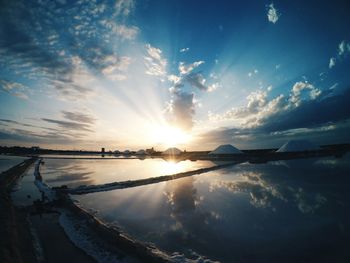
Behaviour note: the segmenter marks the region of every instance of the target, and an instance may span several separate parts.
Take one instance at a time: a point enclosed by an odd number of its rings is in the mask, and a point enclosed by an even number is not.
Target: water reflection
[[[120,181],[134,180],[164,175],[168,175],[188,171],[195,170],[200,168],[214,166],[210,161],[198,161],[194,162],[190,161],[166,161],[162,159],[148,159],[142,160],[138,159],[122,160],[118,159],[98,160],[64,159],[45,159],[45,164],[42,169],[43,178],[49,185],[56,186],[66,185],[70,187],[73,187],[81,185],[102,184]]]
[[[290,182],[278,181],[275,177],[273,181],[269,178],[269,174],[265,174],[253,172],[243,172],[236,175],[240,178],[235,181],[225,181],[215,180],[210,185],[210,191],[214,191],[219,188],[224,188],[235,193],[242,192],[250,194],[250,203],[257,208],[270,208],[275,212],[277,208],[282,203],[294,204],[302,213],[310,213],[314,212],[324,204],[327,202],[327,198],[318,192],[308,192],[301,186],[290,185]]]
[[[346,262],[350,255],[346,247],[350,238],[350,179],[347,175],[350,169],[350,160],[349,156],[344,159],[327,158],[315,160],[276,162],[265,164],[241,164],[234,167],[172,181],[128,189],[77,196],[82,206],[98,210],[98,216],[119,226],[133,236],[144,241],[153,243],[162,249],[170,253],[178,251],[190,257],[193,251],[212,259],[227,262],[292,262],[329,261]]]

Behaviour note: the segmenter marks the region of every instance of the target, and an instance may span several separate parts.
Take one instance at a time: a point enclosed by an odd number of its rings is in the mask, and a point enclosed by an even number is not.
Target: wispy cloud
[[[205,63],[203,62],[205,61],[196,61],[196,62],[189,64],[185,64],[184,62],[180,62],[179,65],[178,69],[181,75],[185,75],[190,73],[196,68]]]
[[[350,52],[350,43],[349,43],[344,40],[339,44],[338,49],[338,55],[341,56],[342,56]]]
[[[13,96],[15,96],[22,99],[28,99],[28,92],[29,88],[26,86],[22,84],[17,82],[4,80],[0,80],[0,84],[1,90]]]
[[[66,111],[62,111],[63,117],[66,119],[77,122],[88,124],[94,124],[96,120],[97,119],[90,115],[85,113],[75,112]]]
[[[184,48],[180,49],[180,53],[184,53],[189,51],[191,49],[187,47],[188,48]]]
[[[92,132],[91,128],[90,130],[90,125],[89,125],[85,123],[81,123],[69,121],[52,119],[44,118],[41,119],[46,122],[56,124],[60,127],[66,129],[72,130],[85,131]]]
[[[339,62],[345,59],[350,53],[350,43],[344,40],[339,43],[337,53],[335,57],[331,57],[329,63],[329,67],[330,69],[336,66],[336,62]]]
[[[165,76],[167,72],[166,71],[167,61],[166,59],[162,57],[162,51],[158,48],[154,47],[147,43],[146,48],[146,52],[148,54],[144,57],[147,70],[146,69],[146,74],[156,76]]]
[[[118,17],[122,15],[123,16],[127,16],[132,12],[135,7],[135,1],[133,0],[117,0],[115,4],[114,16],[116,16]]]
[[[333,57],[331,57],[329,62],[329,66],[330,70],[332,68],[336,65],[336,59]]]
[[[268,21],[275,24],[279,19],[280,17],[280,15],[277,9],[275,8],[273,3],[272,3],[268,5],[268,11],[267,13]]]

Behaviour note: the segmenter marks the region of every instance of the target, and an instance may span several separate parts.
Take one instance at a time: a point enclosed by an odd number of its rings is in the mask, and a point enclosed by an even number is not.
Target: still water
[[[106,159],[102,160],[98,159],[44,159],[44,163],[41,168],[41,172],[46,183],[51,186],[58,186],[65,185],[72,187],[83,185],[102,184],[121,181],[133,180],[172,174],[182,172],[193,170],[201,168],[214,166],[215,164],[209,161],[182,161],[180,162],[166,161],[162,159]]]
[[[137,239],[154,244],[161,249],[169,253],[180,252],[191,258],[195,254],[223,262],[350,262],[350,176],[350,154],[341,159],[329,158],[272,162],[265,164],[238,164],[232,167],[204,174],[166,182],[150,185],[77,196],[73,196],[84,208],[97,211],[97,216],[109,223],[116,225]],[[136,178],[129,164],[124,163],[128,168],[119,167],[113,174],[119,174],[119,179]],[[128,160],[136,167],[144,167],[144,176],[155,173],[147,172],[147,162]],[[94,170],[94,177],[105,176],[112,168]],[[78,166],[93,165],[87,163]],[[66,163],[67,166],[78,165]],[[114,180],[111,176],[108,180]]]
[[[16,156],[4,155],[0,155],[0,173],[5,171],[18,164],[22,162],[27,159],[28,159],[28,157]]]

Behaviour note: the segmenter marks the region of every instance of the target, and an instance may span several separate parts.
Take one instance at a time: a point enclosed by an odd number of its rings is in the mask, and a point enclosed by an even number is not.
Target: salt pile
[[[182,151],[177,148],[173,147],[172,148],[168,148],[167,150],[162,153],[162,155],[178,155],[182,153]]]
[[[307,140],[291,140],[287,142],[278,149],[277,152],[299,152],[308,151],[319,150],[320,148],[320,147]]]
[[[242,154],[242,152],[235,147],[229,144],[225,145],[221,145],[215,149],[216,150],[210,152],[209,154]]]

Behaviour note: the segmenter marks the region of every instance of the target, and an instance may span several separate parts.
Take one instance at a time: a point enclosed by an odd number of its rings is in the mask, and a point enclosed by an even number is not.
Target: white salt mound
[[[320,148],[320,147],[307,140],[291,140],[287,142],[278,149],[277,152],[299,152],[306,151],[319,150]]]
[[[171,148],[169,148],[161,154],[165,155],[178,155],[182,153],[182,151],[177,148],[173,147]]]
[[[229,144],[225,145],[221,145],[215,149],[216,150],[210,152],[209,154],[242,154],[242,152],[235,147]]]

